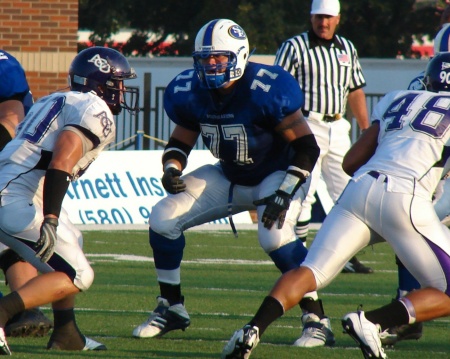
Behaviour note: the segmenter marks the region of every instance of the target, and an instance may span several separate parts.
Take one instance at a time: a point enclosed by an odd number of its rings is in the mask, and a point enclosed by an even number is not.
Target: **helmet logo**
[[[246,35],[243,29],[238,25],[232,25],[228,30],[229,35],[234,38],[239,39],[246,39]]]
[[[97,54],[94,56],[89,60],[87,61],[93,63],[101,72],[106,73],[110,73],[110,66],[107,60],[102,58],[101,58],[99,54]]]

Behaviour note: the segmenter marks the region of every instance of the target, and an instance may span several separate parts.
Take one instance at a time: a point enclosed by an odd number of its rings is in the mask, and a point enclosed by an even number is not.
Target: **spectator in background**
[[[0,48],[0,152],[11,139],[15,137],[15,128],[21,122],[33,103],[32,97],[26,77],[25,72],[20,64],[15,57]],[[31,308],[18,314],[9,320],[5,327],[5,332],[7,336],[43,336],[52,328],[53,324],[38,308]],[[30,264],[26,262],[13,251],[9,249],[0,242],[0,267],[3,271],[5,276],[5,281],[9,286],[11,291],[15,291],[29,280],[37,276],[37,270]]]

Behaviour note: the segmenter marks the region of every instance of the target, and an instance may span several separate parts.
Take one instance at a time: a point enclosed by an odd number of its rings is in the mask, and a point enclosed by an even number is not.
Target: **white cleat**
[[[254,348],[258,345],[259,341],[259,328],[255,326],[245,325],[242,329],[235,331],[232,337],[229,341],[225,346],[221,355],[221,359],[248,359],[250,356]]]
[[[190,324],[190,318],[183,304],[181,303],[170,306],[168,301],[164,298],[158,296],[157,300],[158,304],[154,311],[150,313],[150,315],[146,321],[133,330],[133,336],[137,338],[150,338],[158,336],[161,336],[170,331],[180,329],[184,331]]]
[[[0,355],[12,355],[12,354],[7,343],[5,335],[4,330],[3,328],[0,328]]]
[[[381,343],[380,336],[381,329],[379,325],[373,323],[366,319],[363,311],[359,310],[356,312],[352,312],[345,315],[342,319],[342,324],[344,331],[350,335],[359,345],[365,359],[374,359],[376,358],[383,359],[387,358]]]
[[[312,313],[307,313],[302,316],[303,329],[301,337],[296,340],[293,345],[299,347],[311,347],[328,346],[332,346],[335,344],[335,340],[334,335],[331,330],[331,324],[329,318],[325,317],[326,318],[321,319],[316,315]]]
[[[81,350],[86,351],[100,351],[107,350],[107,347],[103,344],[96,341],[90,338],[85,336],[85,345],[83,349]]]

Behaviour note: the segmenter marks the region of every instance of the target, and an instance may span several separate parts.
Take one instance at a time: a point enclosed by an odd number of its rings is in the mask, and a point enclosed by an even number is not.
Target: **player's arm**
[[[379,123],[375,122],[374,124],[361,134],[361,135],[358,139],[352,146],[346,154],[343,160],[342,168],[349,176],[353,176],[354,173],[372,157],[375,152],[378,145]]]
[[[306,182],[320,154],[320,150],[314,136],[311,131],[300,110],[297,111],[285,117],[275,129],[277,133],[289,142],[294,154],[285,176],[277,191],[272,195],[254,202],[255,205],[267,205],[261,219],[265,227],[270,229],[277,220],[278,222],[278,229],[282,228],[287,210],[289,209],[290,202],[301,185]]]
[[[162,158],[163,169],[164,175],[163,173],[162,183],[165,189],[168,193],[175,194],[185,191],[186,186],[180,177],[187,164],[187,160],[189,155],[199,136],[199,132],[190,130],[184,127],[177,125],[174,129],[164,151]]]
[[[21,101],[13,99],[0,102],[0,150],[2,150],[7,143],[13,138],[15,137],[15,128],[23,119],[25,115],[24,111],[24,107]]]
[[[350,92],[348,96],[348,103],[352,112],[355,117],[357,122],[360,129],[364,131],[369,127],[369,119],[366,101],[365,94],[362,88]]]
[[[53,254],[57,239],[56,230],[63,200],[69,186],[72,170],[83,155],[83,141],[81,136],[76,132],[64,130],[59,135],[54,146],[52,158],[47,169],[44,181],[43,196],[43,208],[44,220],[41,226],[40,237],[35,247],[36,252],[36,256],[40,258],[42,262],[47,262]]]

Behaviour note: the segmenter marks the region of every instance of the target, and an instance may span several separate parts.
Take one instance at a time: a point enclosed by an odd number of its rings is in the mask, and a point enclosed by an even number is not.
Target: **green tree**
[[[248,34],[251,48],[256,48],[256,54],[273,54],[284,40],[310,28],[310,13],[311,0],[218,0],[214,1],[198,0],[185,1],[175,0],[156,1],[140,0],[119,1],[115,0],[80,0],[79,28],[93,30],[91,41],[97,45],[108,44],[112,47],[111,36],[121,28],[135,29],[131,38],[120,50],[127,55],[170,55],[191,56],[196,33],[203,24],[212,19],[219,18],[231,18],[242,26]],[[338,32],[353,41],[361,57],[394,58],[399,52],[408,58],[413,55],[410,50],[414,34],[420,40],[424,34],[433,38],[439,27],[440,15],[443,9],[439,2],[426,2],[418,3],[414,0],[393,1],[389,0],[341,0],[341,21]],[[170,36],[176,41],[170,46],[162,48],[161,44]]]
[[[407,57],[411,57],[411,46],[413,39],[412,35],[416,35],[419,39],[426,34],[433,38],[439,27],[439,15],[434,7],[428,7],[418,10],[415,6],[415,0],[392,1],[388,0],[367,0],[363,1],[353,0],[348,0],[342,5],[341,16],[340,33],[352,40],[356,46],[360,57],[366,57],[391,58],[400,53]]]

